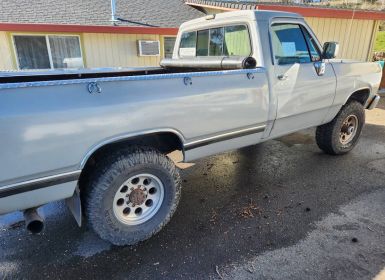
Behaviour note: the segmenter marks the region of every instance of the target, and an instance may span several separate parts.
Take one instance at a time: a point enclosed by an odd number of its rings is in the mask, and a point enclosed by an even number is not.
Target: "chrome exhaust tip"
[[[26,225],[26,229],[32,233],[35,234],[41,233],[44,228],[44,219],[38,214],[37,209],[38,208],[32,208],[24,211],[24,217]]]

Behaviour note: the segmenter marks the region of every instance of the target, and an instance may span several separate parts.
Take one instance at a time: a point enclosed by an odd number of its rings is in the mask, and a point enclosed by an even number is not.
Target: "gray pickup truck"
[[[28,228],[34,233],[42,230],[43,222],[36,209],[40,206],[53,201],[65,199],[79,224],[85,216],[91,228],[102,238],[118,245],[134,244],[153,236],[169,221],[177,206],[181,192],[181,181],[175,161],[167,155],[178,152],[185,163],[202,157],[254,144],[317,125],[316,142],[324,152],[334,155],[346,154],[357,144],[365,119],[365,109],[373,109],[380,99],[377,93],[381,77],[381,68],[376,63],[358,62],[335,59],[339,44],[329,41],[322,46],[302,17],[296,14],[265,11],[241,11],[208,16],[185,23],[180,27],[172,59],[162,60],[160,68],[63,70],[59,71],[0,73],[0,214],[23,210]]]

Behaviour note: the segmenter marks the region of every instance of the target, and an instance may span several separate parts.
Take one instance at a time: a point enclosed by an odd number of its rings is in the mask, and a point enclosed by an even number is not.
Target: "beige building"
[[[90,67],[122,67],[153,66],[158,65],[161,58],[171,55],[179,25],[185,21],[206,15],[201,11],[186,4],[181,0],[154,0],[150,1],[132,0],[117,0],[116,13],[118,19],[115,23],[111,21],[111,8],[109,0],[50,0],[40,1],[18,0],[1,0],[0,5],[0,70],[46,69]]]
[[[110,2],[105,0],[69,0],[65,1],[53,0],[44,1],[44,6],[39,1],[19,0],[1,0],[0,5],[0,70],[50,69],[67,68],[158,66],[160,59],[171,55],[178,27],[182,22],[211,13],[216,13],[240,9],[278,10],[296,12],[303,15],[318,36],[320,41],[338,41],[341,45],[340,56],[354,59],[367,60],[371,58],[373,45],[380,20],[385,20],[385,14],[378,12],[357,11],[272,4],[243,4],[238,1],[167,0],[141,1],[137,0],[123,1],[118,0],[116,12],[119,20],[113,24],[110,20],[111,16]]]

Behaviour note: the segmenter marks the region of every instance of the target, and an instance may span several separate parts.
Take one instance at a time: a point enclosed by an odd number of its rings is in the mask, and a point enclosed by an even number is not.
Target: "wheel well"
[[[349,97],[348,101],[353,100],[357,101],[363,105],[363,107],[366,103],[368,99],[370,94],[370,90],[368,89],[362,89],[355,92]]]
[[[159,132],[161,133],[156,133],[138,136],[130,138],[107,144],[99,148],[95,151],[92,154],[87,160],[83,167],[82,172],[79,179],[79,186],[81,190],[82,186],[88,185],[88,181],[90,172],[99,160],[109,154],[117,150],[124,149],[130,146],[145,146],[154,148],[164,154],[168,154],[174,151],[179,151],[182,155],[183,160],[183,143],[179,136],[171,132]]]

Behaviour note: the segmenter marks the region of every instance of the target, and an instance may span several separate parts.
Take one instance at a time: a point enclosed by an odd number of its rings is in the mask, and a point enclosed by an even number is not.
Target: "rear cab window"
[[[184,32],[181,37],[180,50],[184,51],[183,52],[183,56],[195,56],[196,50],[197,33],[195,32]]]
[[[182,33],[179,49],[179,56],[182,57],[221,56],[250,56],[252,53],[250,35],[246,25],[232,25],[228,26],[218,27]]]

